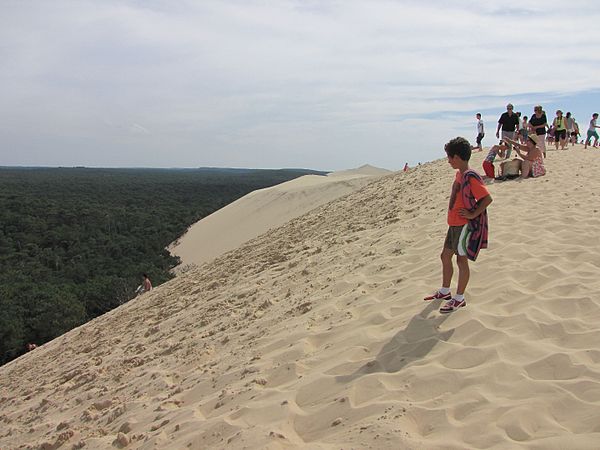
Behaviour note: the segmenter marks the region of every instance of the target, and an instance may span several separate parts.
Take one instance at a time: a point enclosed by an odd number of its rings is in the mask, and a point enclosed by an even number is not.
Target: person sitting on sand
[[[503,141],[500,141],[499,145],[495,145],[491,147],[484,161],[482,166],[485,174],[488,178],[495,179],[495,174],[494,161],[497,156],[504,159],[507,148]]]
[[[587,147],[591,142],[592,137],[594,138],[594,142],[593,147],[596,147],[598,143],[599,137],[598,133],[596,129],[600,127],[597,123],[597,121],[599,114],[595,112],[592,116],[587,133],[587,136],[585,141],[584,148],[587,149]]]
[[[152,284],[146,273],[145,273],[141,276],[143,276],[143,280],[141,285],[136,289],[136,294],[139,295],[143,294],[145,292],[152,290]]]
[[[546,171],[544,166],[542,152],[537,146],[538,140],[538,136],[533,134],[529,136],[526,144],[520,144],[515,141],[511,142],[515,145],[515,149],[518,155],[523,159],[521,171],[521,180],[530,177],[536,177],[545,175]]]

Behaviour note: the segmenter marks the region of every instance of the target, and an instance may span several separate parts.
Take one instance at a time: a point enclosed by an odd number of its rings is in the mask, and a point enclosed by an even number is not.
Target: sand
[[[170,253],[181,258],[181,263],[177,271],[189,270],[190,266],[196,266],[208,262],[225,253],[264,233],[308,212],[313,209],[357,190],[379,177],[390,174],[388,170],[365,165],[360,168],[330,173],[326,176],[308,175],[268,188],[257,190],[239,199],[192,225],[184,235],[169,247]]]
[[[436,312],[441,304],[421,301],[440,283],[439,251],[446,230],[445,215],[453,171],[444,160],[378,179],[357,191],[308,212],[187,273],[0,368],[0,448],[71,448],[102,449],[117,447],[152,449],[262,448],[357,449],[597,449],[600,441],[600,299],[600,206],[597,198],[600,150],[549,151],[545,178],[489,184],[494,201],[490,208],[490,246],[472,267],[466,307],[445,317]],[[473,155],[473,166],[479,168],[485,152]]]

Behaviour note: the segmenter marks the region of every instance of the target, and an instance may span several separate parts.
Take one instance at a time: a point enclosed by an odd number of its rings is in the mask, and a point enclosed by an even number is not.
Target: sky
[[[553,1],[438,1],[272,0],[126,1],[0,0],[0,166],[189,167],[309,168],[323,170],[341,170],[368,164],[393,170],[444,157],[443,144],[458,135],[475,142],[475,112],[482,112],[486,129],[485,146],[496,144],[495,131],[498,118],[508,102],[529,116],[534,104],[542,104],[551,120],[557,107],[573,113],[585,133],[590,115],[600,109],[598,30],[600,9],[588,0]]]

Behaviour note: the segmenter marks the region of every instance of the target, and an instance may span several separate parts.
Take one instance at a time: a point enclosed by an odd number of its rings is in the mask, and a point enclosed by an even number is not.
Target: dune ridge
[[[390,171],[368,165],[364,165],[358,168],[330,173],[326,176],[316,175],[307,175],[267,188],[252,192],[192,225],[183,236],[168,247],[172,254],[180,257],[182,262],[176,271],[188,270],[190,266],[201,265],[219,256],[272,229],[282,225],[292,219],[298,217],[319,206],[355,191],[378,178],[391,173]]]
[[[162,448],[461,449],[465,448],[594,449],[600,441],[600,353],[596,346],[600,333],[599,265],[600,216],[596,192],[599,152],[577,148],[548,154],[548,175],[540,179],[491,184],[490,246],[473,266],[467,307],[446,317],[437,313],[438,303],[427,304],[420,299],[440,284],[439,252],[446,229],[445,216],[453,172],[444,160],[424,164],[417,169],[381,178],[353,193],[319,207],[187,273],[0,368],[0,448],[110,448]],[[475,153],[471,166],[479,168],[484,155]]]

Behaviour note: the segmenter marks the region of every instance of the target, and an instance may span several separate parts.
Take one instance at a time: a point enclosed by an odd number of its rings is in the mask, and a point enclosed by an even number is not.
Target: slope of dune
[[[181,268],[187,268],[191,265],[198,265],[210,261],[228,251],[235,249],[242,244],[319,206],[355,191],[378,178],[391,173],[387,170],[367,165],[355,169],[331,173],[326,176],[308,175],[271,187],[255,191],[230,204],[192,225],[185,234],[169,247],[169,252],[181,258]]]
[[[320,207],[254,239],[209,263],[193,269],[152,291],[0,368],[0,448],[61,448],[204,449],[208,448],[415,449],[596,449],[600,440],[600,297],[600,215],[597,194],[600,151],[578,148],[548,154],[548,175],[539,179],[491,184],[490,245],[472,266],[467,307],[445,317],[438,313],[439,303],[424,304],[422,297],[440,285],[439,251],[446,231],[445,216],[453,172],[444,160],[422,165],[418,169],[381,178],[358,191]],[[484,154],[475,154],[472,165],[479,168]]]

